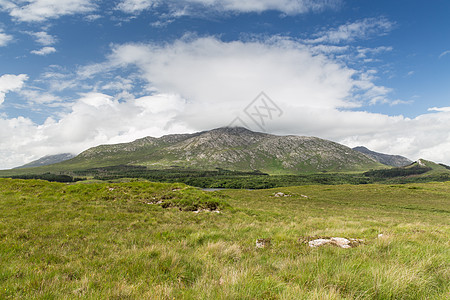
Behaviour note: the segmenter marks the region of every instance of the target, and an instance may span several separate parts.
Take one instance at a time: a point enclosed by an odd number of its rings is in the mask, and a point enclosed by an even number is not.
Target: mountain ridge
[[[398,155],[391,155],[377,152],[370,150],[367,148],[363,146],[357,146],[359,147],[354,147],[353,150],[355,150],[364,154],[365,154],[379,162],[385,165],[391,166],[394,167],[404,167],[414,162],[405,157]]]
[[[31,162],[15,168],[13,169],[17,169],[30,168],[44,166],[55,164],[61,162],[74,158],[76,155],[69,153],[60,153],[62,154],[51,155],[47,155]]]
[[[373,159],[346,146],[319,138],[291,135],[282,136],[258,132],[254,132],[242,127],[224,127],[190,134],[175,134],[163,136],[159,138],[147,137],[128,143],[109,145],[102,145],[88,149],[72,159],[59,164],[62,167],[99,167],[123,164],[128,165],[141,165],[152,168],[164,168],[175,166],[202,169],[210,169],[221,168],[246,171],[251,170],[259,170],[270,173],[291,174],[302,172],[335,171],[356,171],[380,167],[381,165]]]

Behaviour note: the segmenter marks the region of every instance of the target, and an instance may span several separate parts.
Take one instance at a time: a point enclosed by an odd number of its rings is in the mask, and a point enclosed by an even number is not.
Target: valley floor
[[[0,299],[309,299],[450,299],[450,182],[397,185],[312,185],[261,190],[226,190],[206,192],[179,184],[141,182],[76,184],[49,183],[44,181],[0,179]],[[344,249],[330,245],[316,248],[309,247],[307,241],[320,237],[341,237],[363,239],[363,243],[354,248]],[[255,242],[262,238],[269,240],[264,248],[257,248]]]

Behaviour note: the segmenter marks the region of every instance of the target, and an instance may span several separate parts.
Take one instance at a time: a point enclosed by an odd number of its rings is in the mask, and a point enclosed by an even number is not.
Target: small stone
[[[265,248],[269,246],[270,246],[271,242],[271,240],[270,239],[266,239],[262,238],[264,239],[257,239],[256,242],[256,248],[260,249],[261,248]]]

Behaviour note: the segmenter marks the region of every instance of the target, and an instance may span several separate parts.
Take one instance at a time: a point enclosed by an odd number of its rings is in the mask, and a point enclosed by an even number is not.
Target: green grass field
[[[269,190],[228,190],[207,193],[184,185],[146,182],[73,184],[51,183],[45,181],[0,179],[0,299],[313,299],[450,299],[450,182],[397,185],[354,185],[285,187]],[[311,248],[303,242],[311,237],[329,237],[333,236],[364,239],[364,244],[349,250],[328,245],[318,248]],[[258,250],[254,245],[257,238],[271,238],[271,246]],[[290,197],[273,197],[275,192],[287,193]]]

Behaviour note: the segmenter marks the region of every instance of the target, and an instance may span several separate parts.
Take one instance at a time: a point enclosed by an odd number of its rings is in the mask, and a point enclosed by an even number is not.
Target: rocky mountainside
[[[221,168],[233,170],[258,170],[274,174],[284,174],[304,172],[331,171],[354,171],[380,167],[379,163],[365,155],[340,144],[314,137],[294,136],[280,136],[263,133],[253,132],[244,128],[222,128],[191,134],[169,135],[158,138],[148,137],[129,143],[110,145],[103,145],[89,149],[76,157],[59,165],[68,169],[120,165],[141,165],[153,168],[163,168],[175,166],[203,169],[210,169]]]
[[[44,166],[54,164],[68,160],[74,158],[75,156],[74,154],[66,153],[61,153],[63,154],[51,155],[45,156],[37,160],[31,162],[22,166],[16,167],[15,169],[29,168],[36,167]]]
[[[365,147],[359,146],[352,149],[367,155],[377,161],[385,165],[396,167],[401,167],[409,165],[414,161],[412,161],[405,157],[397,155],[392,155],[375,152],[370,150]]]

